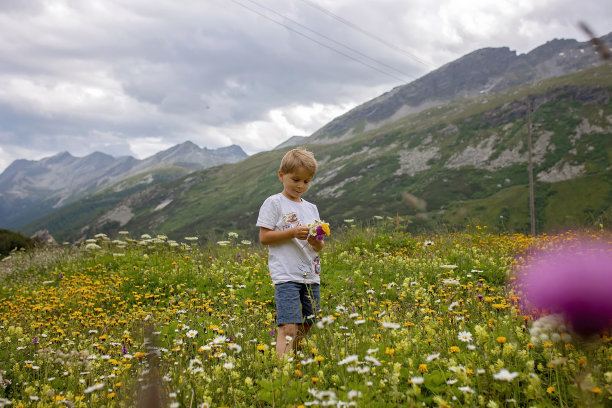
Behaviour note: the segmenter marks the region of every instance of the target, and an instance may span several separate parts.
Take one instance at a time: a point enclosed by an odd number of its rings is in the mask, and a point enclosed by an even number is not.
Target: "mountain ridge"
[[[32,215],[28,208],[36,208],[35,214],[42,215],[92,193],[135,175],[150,172],[164,168],[181,168],[183,174],[220,164],[241,160],[249,156],[239,146],[233,145],[216,149],[201,148],[189,140],[143,159],[137,159],[131,156],[123,156],[116,158],[108,154],[96,151],[82,157],[76,157],[66,151],[38,160],[19,159],[12,162],[0,175],[0,224],[4,227],[17,227],[33,220],[29,219]]]
[[[309,143],[327,143],[333,140],[345,140],[353,136],[356,130],[371,130],[410,114],[416,113],[460,97],[472,97],[480,94],[495,93],[511,87],[566,74],[600,63],[600,57],[589,42],[581,42],[571,39],[553,39],[525,54],[518,54],[507,47],[484,48],[473,51],[456,60],[452,61],[408,84],[399,86],[339,116],[309,136]],[[612,32],[599,39],[605,44],[612,45]]]

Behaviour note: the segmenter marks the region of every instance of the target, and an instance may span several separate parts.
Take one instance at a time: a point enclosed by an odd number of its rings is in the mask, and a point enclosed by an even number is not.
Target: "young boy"
[[[278,331],[276,345],[277,354],[279,359],[285,354],[296,348],[302,338],[307,334],[319,309],[320,297],[320,259],[317,253],[322,250],[324,243],[311,235],[307,226],[320,218],[316,205],[300,198],[308,189],[317,169],[317,163],[312,153],[302,149],[293,149],[286,153],[281,162],[278,176],[283,186],[282,192],[268,197],[261,206],[256,226],[260,227],[259,238],[261,243],[269,247],[269,271],[275,287],[275,294]]]

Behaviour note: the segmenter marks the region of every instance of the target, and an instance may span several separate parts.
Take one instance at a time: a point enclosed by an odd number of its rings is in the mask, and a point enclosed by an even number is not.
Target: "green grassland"
[[[602,332],[586,339],[575,334],[563,324],[545,326],[540,313],[526,308],[516,278],[535,249],[579,239],[581,234],[527,236],[520,234],[492,234],[480,225],[452,233],[409,234],[404,220],[377,219],[362,223],[357,220],[334,228],[322,253],[321,304],[317,322],[297,352],[277,361],[274,292],[268,273],[266,249],[225,231],[222,244],[199,245],[202,240],[192,236],[173,241],[164,236],[141,236],[126,232],[109,238],[101,234],[78,246],[61,246],[14,253],[0,264],[0,406],[47,407],[135,407],[153,403],[174,407],[295,407],[320,406],[391,407],[407,406],[468,407],[537,406],[608,406],[612,400],[612,333]],[[603,243],[611,241],[609,233],[590,231],[591,237]]]

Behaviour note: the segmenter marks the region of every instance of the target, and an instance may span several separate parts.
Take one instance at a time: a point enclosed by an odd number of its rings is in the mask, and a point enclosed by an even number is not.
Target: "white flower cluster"
[[[565,321],[561,315],[557,314],[553,314],[542,317],[535,321],[530,329],[531,341],[534,345],[542,344],[548,341],[555,343],[563,342],[568,343],[572,340],[571,336],[568,331]]]

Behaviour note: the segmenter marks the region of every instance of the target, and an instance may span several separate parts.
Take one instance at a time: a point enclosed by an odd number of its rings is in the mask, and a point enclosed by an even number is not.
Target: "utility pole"
[[[529,199],[530,211],[531,233],[532,236],[535,236],[536,232],[535,223],[535,214],[534,191],[533,169],[532,150],[532,135],[531,112],[531,98],[528,94],[526,104],[527,132],[528,152],[528,162],[529,184]]]

